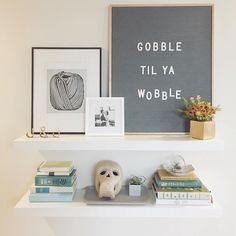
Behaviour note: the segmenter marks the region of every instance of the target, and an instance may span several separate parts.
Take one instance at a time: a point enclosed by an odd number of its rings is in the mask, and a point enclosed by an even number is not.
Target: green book
[[[76,178],[76,170],[75,168],[69,176],[52,176],[44,175],[46,176],[40,175],[36,175],[35,178],[35,185],[38,186],[72,186]]]
[[[160,188],[166,187],[167,188],[200,188],[202,187],[202,183],[201,182],[199,179],[193,180],[161,180],[157,172],[154,177],[154,181],[155,181],[157,187]]]

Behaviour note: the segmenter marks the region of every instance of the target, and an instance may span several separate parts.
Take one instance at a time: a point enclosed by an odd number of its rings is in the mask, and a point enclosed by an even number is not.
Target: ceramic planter
[[[129,196],[141,196],[141,185],[133,185],[129,184]]]
[[[192,138],[204,140],[205,139],[211,139],[215,137],[215,122],[213,121],[197,121],[191,120],[190,123],[190,135]]]

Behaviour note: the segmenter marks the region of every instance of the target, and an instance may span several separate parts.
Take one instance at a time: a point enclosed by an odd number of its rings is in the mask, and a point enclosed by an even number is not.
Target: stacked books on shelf
[[[210,205],[212,202],[212,198],[211,193],[194,172],[184,176],[174,176],[169,173],[164,169],[159,169],[154,175],[152,182],[152,186],[154,191],[156,195],[156,204],[161,205]]]
[[[76,169],[74,169],[74,164],[70,161],[45,161],[38,167],[36,176],[35,177],[35,182],[30,192],[29,199],[30,202],[65,202],[72,201],[76,191],[77,184],[77,180]]]

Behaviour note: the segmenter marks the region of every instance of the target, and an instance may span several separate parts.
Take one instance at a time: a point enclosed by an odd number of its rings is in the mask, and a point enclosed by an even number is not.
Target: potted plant
[[[201,139],[209,139],[214,138],[215,134],[215,123],[213,120],[215,113],[220,110],[219,106],[215,107],[209,102],[202,100],[200,96],[199,95],[195,97],[197,98],[191,97],[187,99],[183,97],[183,100],[185,108],[183,109],[179,109],[178,111],[182,112],[186,118],[190,119],[190,135],[192,138]]]
[[[141,196],[141,188],[142,184],[146,181],[146,178],[143,176],[132,176],[130,180],[129,181],[129,196]]]

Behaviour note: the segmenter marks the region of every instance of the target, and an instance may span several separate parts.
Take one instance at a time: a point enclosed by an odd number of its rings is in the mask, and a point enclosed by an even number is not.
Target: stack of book
[[[72,201],[76,191],[77,181],[76,168],[75,170],[72,161],[45,161],[38,167],[34,185],[31,189],[29,197],[29,202],[65,202]]]
[[[191,172],[191,174],[183,176],[174,176],[170,174],[164,169],[159,169],[154,175],[153,179],[152,184],[153,189],[156,195],[156,203],[162,205],[210,205],[212,202],[212,198],[211,193],[202,183],[198,177],[195,172]]]

